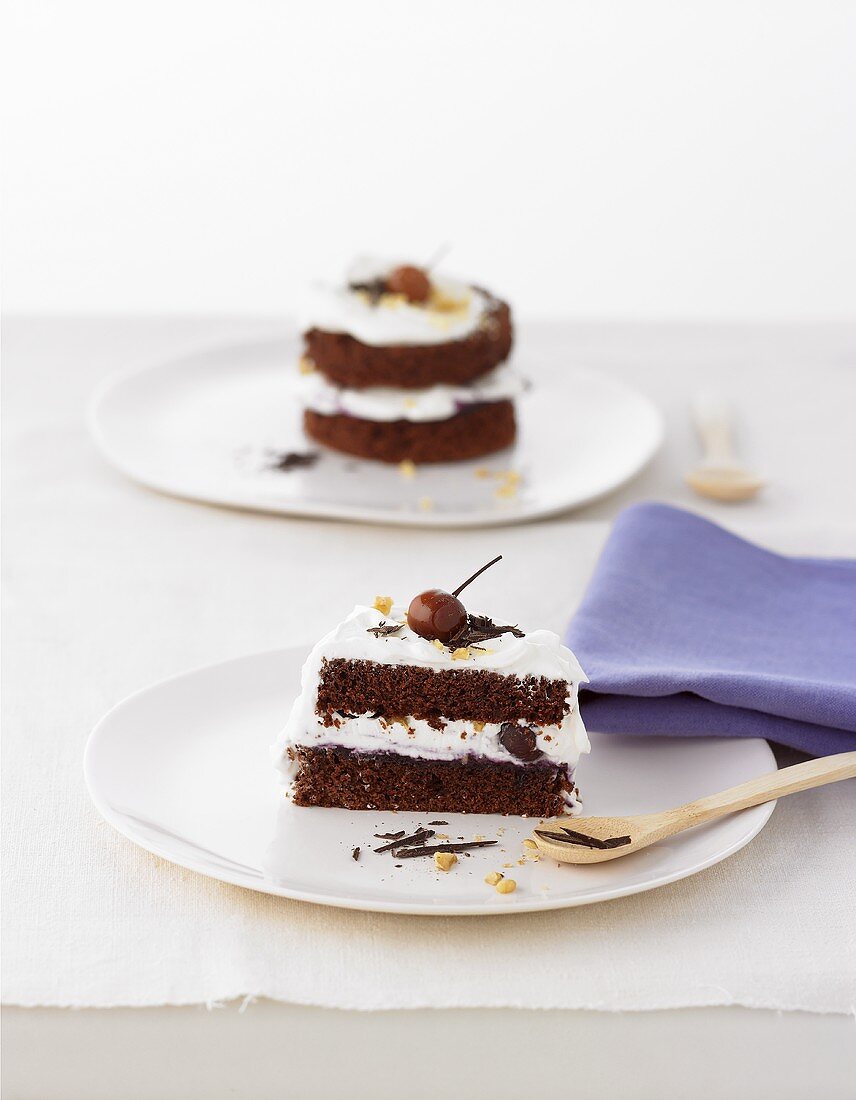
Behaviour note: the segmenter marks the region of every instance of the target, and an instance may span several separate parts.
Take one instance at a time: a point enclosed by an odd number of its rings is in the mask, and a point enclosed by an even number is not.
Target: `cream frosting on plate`
[[[302,330],[314,328],[327,332],[347,334],[365,344],[375,346],[439,344],[466,338],[487,321],[491,300],[482,292],[459,281],[431,272],[430,277],[436,293],[426,305],[413,304],[400,295],[384,295],[375,304],[365,292],[352,289],[351,284],[362,284],[385,278],[400,262],[362,256],[350,266],[344,285],[336,286],[317,284],[306,293],[298,313]]]
[[[565,681],[568,685],[568,711],[560,725],[535,727],[537,745],[546,761],[573,768],[581,754],[589,752],[589,742],[577,705],[578,686],[588,680],[573,653],[550,631],[536,630],[519,638],[508,632],[470,649],[467,660],[454,658],[451,651],[417,635],[406,624],[406,609],[395,605],[386,617],[374,608],[359,605],[346,619],[316,644],[304,665],[300,691],[287,722],[271,753],[286,782],[294,780],[297,768],[287,751],[298,746],[336,745],[360,752],[391,751],[404,756],[432,759],[458,759],[472,755],[495,761],[516,761],[499,741],[500,723],[487,723],[479,730],[472,721],[443,719],[441,730],[424,721],[405,716],[395,722],[370,715],[340,716],[334,726],[324,725],[315,708],[324,660],[337,659],[370,661],[386,665],[409,665],[436,670],[480,669],[518,678],[530,676]],[[403,624],[395,635],[378,637],[368,631],[384,624]]]
[[[387,422],[402,420],[417,422],[445,420],[471,405],[515,399],[523,393],[526,383],[508,364],[502,364],[467,386],[441,384],[418,390],[406,390],[390,387],[372,387],[357,389],[336,386],[319,371],[301,374],[298,383],[298,393],[304,407],[324,415],[345,414],[367,420]]]

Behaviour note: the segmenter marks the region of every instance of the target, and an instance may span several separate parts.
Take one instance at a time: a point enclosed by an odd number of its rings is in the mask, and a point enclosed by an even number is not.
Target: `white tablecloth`
[[[184,668],[268,647],[311,642],[367,591],[400,591],[460,574],[462,565],[505,553],[505,566],[482,580],[483,602],[524,621],[561,630],[581,595],[613,516],[633,499],[657,498],[696,508],[746,535],[785,552],[856,556],[856,333],[852,328],[794,329],[531,326],[522,333],[521,352],[531,356],[560,339],[571,363],[585,363],[631,382],[662,404],[668,419],[668,444],[646,473],[613,497],[565,518],[519,528],[457,532],[410,531],[232,513],[170,500],[129,483],[102,463],[86,436],[82,408],[92,386],[110,371],[211,340],[271,333],[270,322],[40,321],[8,322],[5,334],[5,399],[4,1000],[11,1004],[93,1006],[183,1004],[262,995],[297,1003],[370,1009],[424,1006],[500,1006],[627,1009],[733,1004],[844,1013],[856,1006],[853,866],[856,784],[842,784],[782,801],[768,826],[748,848],[705,873],[653,892],[582,909],[487,919],[416,918],[337,911],[259,895],[202,878],[138,850],[103,823],[87,800],[80,762],[87,733],[104,711],[131,691]],[[772,478],[769,491],[754,504],[730,509],[692,499],[679,478],[695,452],[685,402],[696,386],[713,383],[736,397],[748,451]]]

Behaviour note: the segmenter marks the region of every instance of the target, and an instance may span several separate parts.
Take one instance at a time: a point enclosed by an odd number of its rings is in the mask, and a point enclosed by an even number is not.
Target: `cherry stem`
[[[465,588],[489,568],[502,559],[502,555],[498,555],[498,556],[483,566],[452,592],[453,597],[457,597],[460,593]]]
[[[429,272],[447,256],[453,246],[447,242],[438,247],[438,248],[423,268],[424,272]]]

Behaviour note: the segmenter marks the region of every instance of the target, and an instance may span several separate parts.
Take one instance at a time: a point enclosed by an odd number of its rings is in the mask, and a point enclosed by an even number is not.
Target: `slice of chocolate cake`
[[[416,597],[407,610],[380,596],[373,607],[357,607],[348,618],[316,645],[304,666],[301,691],[275,749],[276,761],[289,782],[291,796],[297,805],[365,809],[512,814],[547,818],[576,811],[574,772],[580,754],[590,749],[577,704],[578,686],[587,679],[574,656],[551,631],[526,632],[482,615],[467,614],[456,593],[452,594],[433,589]]]
[[[386,462],[444,462],[479,457],[510,446],[515,437],[514,399],[523,391],[523,382],[505,362],[512,347],[510,307],[484,290],[409,265],[366,259],[354,263],[343,286],[314,288],[304,310],[304,354],[300,364],[299,394],[304,408],[304,429],[314,441],[347,453]]]

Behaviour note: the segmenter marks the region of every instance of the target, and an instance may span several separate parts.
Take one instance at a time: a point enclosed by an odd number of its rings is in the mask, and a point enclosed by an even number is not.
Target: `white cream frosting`
[[[287,752],[297,746],[337,745],[357,751],[392,751],[407,756],[431,759],[458,759],[470,755],[506,762],[517,760],[499,743],[500,723],[487,723],[479,731],[472,721],[444,721],[443,729],[435,729],[425,721],[404,716],[400,722],[378,719],[369,714],[339,718],[337,725],[325,726],[315,708],[324,659],[365,660],[387,665],[409,665],[436,670],[482,669],[519,678],[531,676],[567,682],[569,710],[560,725],[535,727],[537,746],[547,760],[572,767],[591,748],[577,705],[578,686],[588,680],[574,655],[553,632],[538,629],[519,638],[507,633],[483,643],[482,651],[471,648],[469,660],[454,659],[450,650],[418,636],[405,623],[395,636],[377,637],[367,631],[384,623],[402,623],[407,609],[394,606],[386,617],[374,608],[360,606],[314,647],[303,667],[301,688],[286,725],[271,752],[287,783],[294,779],[296,769]]]
[[[440,384],[423,389],[407,390],[390,387],[372,387],[357,389],[336,386],[319,371],[301,374],[297,383],[299,397],[305,407],[324,415],[346,414],[366,420],[386,422],[400,420],[423,422],[448,419],[466,406],[514,399],[522,394],[525,388],[524,380],[508,364],[502,364],[469,385],[461,386]]]
[[[430,272],[431,285],[447,300],[447,308],[431,308],[431,303],[423,305],[412,304],[401,296],[386,295],[376,304],[372,304],[365,294],[351,289],[349,284],[370,282],[386,276],[402,262],[365,257],[357,260],[348,271],[344,286],[317,284],[307,292],[299,312],[299,319],[302,329],[316,328],[328,332],[348,334],[363,343],[374,346],[439,344],[466,338],[488,319],[489,299],[485,294],[459,281]],[[448,308],[450,301],[457,303],[457,308]]]

